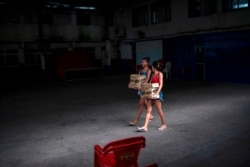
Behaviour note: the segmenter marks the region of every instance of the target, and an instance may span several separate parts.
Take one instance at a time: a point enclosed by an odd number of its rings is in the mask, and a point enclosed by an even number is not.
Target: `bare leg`
[[[158,113],[160,117],[161,121],[161,126],[157,129],[159,130],[163,130],[167,128],[165,127],[167,127],[165,118],[164,113],[162,109],[162,104],[160,100],[155,100],[155,106]]]
[[[147,99],[145,99],[144,107],[147,112]],[[153,120],[154,116],[153,116],[151,111],[150,121]]]
[[[144,125],[145,126],[139,127],[138,126],[138,130],[147,131],[148,125],[150,121],[150,120],[152,109],[153,104],[152,106],[153,103],[153,100],[148,100],[147,105],[147,112]]]
[[[138,108],[136,117],[134,121],[128,123],[133,126],[137,125],[138,122],[141,116],[142,111],[142,107],[146,105],[146,102],[144,98],[140,98],[138,105]]]

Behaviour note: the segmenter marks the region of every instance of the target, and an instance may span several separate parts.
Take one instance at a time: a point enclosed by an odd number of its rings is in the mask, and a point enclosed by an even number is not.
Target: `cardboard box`
[[[159,87],[159,83],[142,83],[141,86],[142,91],[143,90],[151,88],[155,88]]]
[[[154,84],[148,83],[143,83],[142,86],[141,92],[142,91],[141,95],[143,98],[150,99],[155,99],[159,98],[159,95],[156,96],[156,93],[159,87],[159,84],[158,83]]]
[[[144,81],[145,83],[146,78],[147,77],[142,75],[136,74],[131,74],[130,77],[130,81],[128,87],[131,89],[137,89],[141,88],[141,85]]]

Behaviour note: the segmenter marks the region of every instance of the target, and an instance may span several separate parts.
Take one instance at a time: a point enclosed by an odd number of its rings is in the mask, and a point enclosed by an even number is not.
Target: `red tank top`
[[[152,76],[151,83],[159,83],[159,73],[157,74]]]

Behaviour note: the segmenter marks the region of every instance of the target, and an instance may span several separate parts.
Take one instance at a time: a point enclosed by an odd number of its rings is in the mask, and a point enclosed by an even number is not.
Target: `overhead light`
[[[69,8],[70,6],[70,4],[59,3],[55,2],[49,2],[49,4],[46,4],[45,7],[50,8]]]
[[[93,7],[81,6],[75,6],[74,9],[85,10],[95,10],[97,8]]]
[[[233,5],[233,9],[243,8],[247,8],[248,7],[248,3],[239,3],[241,4],[237,4]]]

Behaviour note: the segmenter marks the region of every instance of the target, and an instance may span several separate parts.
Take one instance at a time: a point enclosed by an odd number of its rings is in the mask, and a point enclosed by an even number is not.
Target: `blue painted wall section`
[[[206,67],[205,72],[207,80],[227,82],[250,83],[250,31],[242,31],[240,32],[234,32],[220,33],[214,34],[207,36],[205,36],[204,45],[206,48],[205,57]]]
[[[163,55],[165,59],[172,62],[172,77],[176,79],[196,79],[196,62],[195,47],[199,46],[204,48],[204,55],[205,71],[204,76],[205,80],[212,81],[226,82],[245,83],[250,83],[250,30],[243,31],[235,31],[215,33],[206,34],[198,35],[192,35],[179,37],[169,38],[163,40]]]
[[[163,42],[163,57],[167,60],[165,61],[170,61],[172,64],[172,70],[171,68],[172,74],[172,78],[179,79],[194,79],[195,77],[195,63],[196,63],[195,59],[194,44],[193,40],[191,36],[181,36],[183,37],[179,37],[164,39]]]

